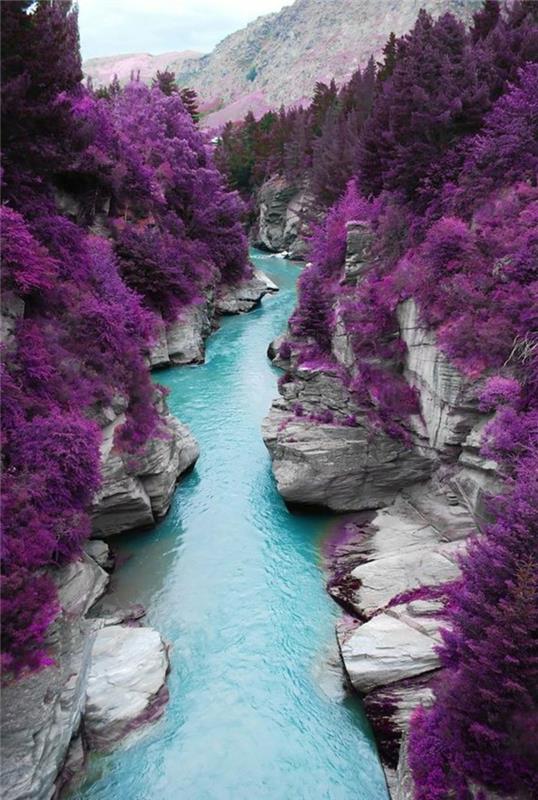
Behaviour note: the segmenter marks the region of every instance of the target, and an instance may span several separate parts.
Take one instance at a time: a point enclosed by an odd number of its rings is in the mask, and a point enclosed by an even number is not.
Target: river
[[[113,541],[122,562],[111,582],[118,601],[144,603],[149,620],[171,643],[170,701],[161,720],[131,745],[91,760],[88,783],[74,795],[81,800],[359,800],[387,800],[383,775],[369,729],[358,700],[341,695],[337,671],[327,665],[335,650],[334,626],[339,610],[325,592],[320,548],[329,523],[328,516],[290,514],[276,490],[259,427],[276,393],[277,372],[266,359],[267,343],[283,330],[294,305],[298,265],[252,251],[253,261],[279,285],[280,291],[247,316],[223,318],[220,330],[209,339],[205,365],[158,371],[155,379],[168,387],[170,410],[188,424],[201,445],[201,456],[194,470],[178,487],[170,513],[153,531],[120,537]]]

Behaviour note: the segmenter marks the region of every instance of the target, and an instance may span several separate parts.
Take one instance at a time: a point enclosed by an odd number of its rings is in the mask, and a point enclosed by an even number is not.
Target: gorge
[[[69,0],[22,0],[2,6],[3,188],[2,220],[2,789],[7,800],[150,798],[309,800],[531,800],[538,791],[538,337],[538,8],[530,0],[455,2],[459,13],[418,13],[407,35],[390,35],[379,57],[344,72],[348,82],[316,82],[311,101],[226,124],[213,140],[202,130],[193,94],[179,89],[174,73],[159,70],[149,86],[137,79],[95,88],[82,82],[76,9]],[[323,3],[301,0],[268,20],[310,19]]]
[[[155,379],[170,389],[168,400],[171,411],[185,421],[199,442],[201,454],[194,471],[180,484],[169,515],[152,532],[119,537],[115,548],[123,564],[112,577],[112,598],[121,605],[140,603],[147,608],[149,622],[171,643],[170,701],[163,719],[138,744],[94,760],[89,773],[96,780],[75,797],[94,798],[113,795],[144,799],[154,793],[170,800],[179,793],[199,797],[229,797],[350,796],[359,788],[366,800],[384,800],[387,796],[372,737],[359,705],[346,694],[333,635],[338,608],[325,593],[321,554],[330,519],[325,515],[291,515],[275,490],[268,457],[260,436],[260,424],[275,392],[277,377],[266,358],[267,343],[282,330],[293,307],[298,266],[254,252],[254,262],[279,285],[279,292],[248,315],[224,319],[218,332],[209,339],[205,365],[156,372]]]

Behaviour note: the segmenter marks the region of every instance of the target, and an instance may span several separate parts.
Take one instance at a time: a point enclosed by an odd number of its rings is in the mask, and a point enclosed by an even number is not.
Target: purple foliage
[[[318,360],[330,361],[334,333],[347,331],[356,362],[344,382],[364,407],[370,420],[391,435],[407,438],[406,416],[419,412],[417,398],[403,378],[403,348],[395,314],[399,302],[414,298],[425,326],[433,330],[439,347],[467,377],[486,381],[481,394],[481,409],[496,413],[486,429],[482,455],[497,462],[504,492],[490,503],[494,521],[462,560],[462,579],[439,590],[449,595],[445,611],[448,622],[440,652],[444,670],[432,709],[419,711],[411,728],[410,759],[418,800],[468,800],[484,789],[526,797],[537,796],[538,640],[538,272],[537,106],[538,96],[538,11],[535,3],[517,1],[503,11],[495,0],[488,0],[469,31],[449,14],[435,21],[422,11],[411,34],[388,43],[371,112],[361,129],[358,186],[363,193],[380,195],[375,204],[360,198],[354,183],[314,229],[309,266],[299,283],[299,303],[290,323],[299,360],[316,347]],[[376,238],[355,285],[345,278],[346,223],[354,219],[367,219]],[[354,211],[362,203],[367,213]]]
[[[2,352],[2,464],[3,468],[2,629],[2,662],[10,675],[51,663],[46,650],[47,629],[59,611],[52,569],[77,557],[90,530],[90,504],[100,481],[100,428],[89,420],[119,397],[126,404],[125,423],[116,429],[115,445],[136,459],[152,435],[162,435],[156,404],[157,393],[146,364],[146,354],[156,328],[155,310],[170,321],[217,281],[235,283],[250,273],[239,198],[226,190],[205,142],[178,94],[171,95],[137,84],[103,93],[101,99],[82,87],[76,11],[69,0],[2,3],[3,188],[2,225],[3,287],[7,299],[15,295],[24,310]]]
[[[345,194],[332,208],[321,223],[314,228],[309,244],[310,250],[311,264],[301,275],[298,286],[299,302],[296,310],[290,320],[290,327],[293,334],[307,339],[318,345],[322,353],[329,353],[331,346],[331,334],[334,323],[333,317],[335,300],[338,295],[343,263],[346,251],[347,231],[346,224],[351,220],[371,220],[375,214],[377,205],[370,203],[360,196],[354,181],[350,181]]]

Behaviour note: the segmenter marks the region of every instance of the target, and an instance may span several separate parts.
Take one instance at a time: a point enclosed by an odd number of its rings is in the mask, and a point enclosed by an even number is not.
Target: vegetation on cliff
[[[451,592],[447,612],[450,623],[439,651],[446,672],[432,709],[419,711],[412,727],[410,757],[418,800],[472,797],[480,786],[505,794],[535,795],[538,790],[536,720],[538,712],[537,616],[538,530],[538,270],[538,16],[536,3],[519,1],[503,12],[497,0],[486,0],[469,30],[449,13],[436,21],[422,11],[409,35],[388,40],[383,64],[371,64],[345,87],[318,86],[311,107],[262,116],[225,129],[218,156],[235,186],[251,192],[271,173],[308,174],[319,208],[336,201],[311,232],[309,265],[300,279],[298,307],[290,321],[291,342],[282,344],[284,355],[294,349],[299,359],[330,359],[334,333],[342,323],[353,345],[356,373],[342,376],[373,420],[389,434],[406,438],[406,415],[418,412],[417,401],[401,374],[402,354],[395,311],[400,301],[414,298],[423,323],[435,332],[438,346],[468,379],[482,386],[482,407],[495,414],[484,435],[483,454],[495,460],[504,483],[503,493],[489,501],[494,520],[462,561],[462,578]],[[346,223],[362,221],[373,233],[371,251],[357,282],[345,280]]]
[[[90,530],[89,506],[100,481],[100,410],[121,398],[126,407],[126,423],[117,430],[116,445],[136,455],[152,435],[160,435],[155,396],[145,357],[155,329],[156,311],[171,322],[211,284],[236,283],[249,273],[246,241],[240,223],[241,205],[236,195],[226,191],[204,139],[179,96],[135,83],[100,99],[82,86],[76,12],[68,1],[40,2],[21,1],[2,4],[3,200],[2,210],[3,297],[12,329],[2,352],[3,383],[2,424],[3,463],[2,636],[3,663],[8,673],[49,663],[44,638],[57,612],[56,589],[48,569],[76,557]]]

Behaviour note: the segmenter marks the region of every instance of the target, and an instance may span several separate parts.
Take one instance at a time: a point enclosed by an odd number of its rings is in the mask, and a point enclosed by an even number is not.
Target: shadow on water
[[[171,642],[170,703],[163,718],[149,731],[111,755],[92,758],[88,782],[75,796],[81,800],[151,800],[252,800],[387,800],[386,787],[371,735],[358,701],[343,694],[333,627],[339,611],[324,591],[320,546],[330,517],[307,509],[292,514],[276,491],[268,455],[260,435],[260,425],[276,392],[277,374],[266,359],[267,344],[284,329],[294,304],[299,266],[254,252],[253,259],[281,288],[250,315],[225,319],[209,343],[204,366],[160,371],[155,379],[170,388],[170,409],[189,425],[200,443],[201,456],[195,468],[178,487],[170,513],[153,531],[120,537],[114,543],[122,562],[113,579],[113,591],[118,602],[145,604],[149,621]]]

